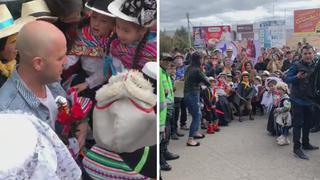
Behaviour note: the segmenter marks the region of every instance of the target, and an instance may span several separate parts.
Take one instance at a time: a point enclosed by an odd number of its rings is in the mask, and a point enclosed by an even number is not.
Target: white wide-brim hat
[[[12,16],[10,12],[5,4],[0,4],[0,39],[14,34],[19,32],[22,27],[26,24],[30,22],[35,20],[35,18],[30,16],[24,17],[22,17],[14,21]]]
[[[108,9],[111,13],[117,17],[126,21],[132,22],[141,26],[146,27],[151,27],[155,25],[156,21],[156,12],[157,14],[156,7],[156,2],[155,0],[151,0],[147,1],[141,0],[139,3],[140,7],[137,7],[138,1],[134,6],[132,2],[126,2],[129,0],[115,0],[109,4]],[[125,3],[129,4],[127,5],[134,10],[135,7],[136,9],[141,12],[133,13],[137,15],[135,16],[131,16],[127,14],[126,14],[122,11]],[[139,19],[137,18],[140,17]]]
[[[45,1],[43,0],[34,0],[22,4],[21,13],[21,17],[32,16],[36,18],[37,19],[46,19],[52,22],[53,22],[57,21],[58,17],[52,16],[50,11]]]
[[[115,15],[113,15],[110,11],[109,13],[108,6],[112,1],[113,0],[89,0],[89,1],[85,3],[85,7],[100,14],[107,15],[105,16],[115,17]]]
[[[132,22],[138,24],[139,26],[138,18],[136,17],[132,17],[127,15],[120,10],[123,4],[126,0],[114,0],[113,2],[109,4],[108,9],[113,15],[117,17],[126,21]]]

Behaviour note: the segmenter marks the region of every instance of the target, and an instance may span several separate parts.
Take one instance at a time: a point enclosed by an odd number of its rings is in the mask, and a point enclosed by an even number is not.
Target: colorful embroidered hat
[[[157,4],[156,0],[115,0],[108,6],[108,10],[117,17],[126,21],[132,22],[141,26],[146,27],[152,27],[155,23],[156,25],[157,13]]]
[[[0,38],[6,37],[14,34],[19,32],[22,27],[27,23],[32,21],[36,19],[34,18],[29,16],[20,18],[14,21],[12,16],[10,12],[5,4],[0,4]]]
[[[108,5],[114,0],[90,0],[85,4],[85,8],[86,6],[87,8],[100,14],[107,15],[105,16],[115,17],[115,15],[113,15],[113,14],[109,12],[108,7]]]

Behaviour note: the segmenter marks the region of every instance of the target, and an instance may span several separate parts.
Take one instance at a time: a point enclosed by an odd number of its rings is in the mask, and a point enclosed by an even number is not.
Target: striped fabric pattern
[[[124,162],[121,157],[117,154],[103,149],[96,146],[94,146],[89,150],[87,151],[86,155],[83,160],[83,165],[86,171],[93,179],[103,180],[107,179],[110,180],[148,180],[151,178],[146,177],[135,172],[126,164]]]
[[[75,41],[69,54],[71,55],[82,56],[99,57],[103,57],[104,49],[107,44],[109,37],[104,37],[98,38],[96,37],[92,34],[90,26],[85,26],[85,27],[80,30],[82,31],[78,31],[77,37]]]
[[[119,39],[116,39],[112,41],[110,49],[110,52],[112,56],[118,58],[122,63],[126,69],[132,69],[132,65],[133,59],[135,55],[136,49],[138,45],[138,43],[133,45],[123,45],[120,41]],[[138,65],[138,69],[141,70],[146,63],[152,61],[156,61],[157,52],[157,48],[156,37],[152,35],[150,35],[146,43],[142,49],[141,48],[139,58]],[[150,32],[150,34],[154,33]]]

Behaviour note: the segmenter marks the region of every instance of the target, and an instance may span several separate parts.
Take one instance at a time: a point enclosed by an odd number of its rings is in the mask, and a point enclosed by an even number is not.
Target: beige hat
[[[262,75],[266,76],[270,76],[270,75],[269,71],[265,70],[266,71],[263,71]]]
[[[48,7],[44,0],[33,0],[35,1],[30,1],[22,4],[21,15],[21,17],[32,16],[36,18],[37,19],[47,19],[54,22],[55,21],[59,18],[51,15],[51,12]]]
[[[260,76],[259,76],[255,76],[255,79],[259,80],[261,83],[262,79]]]
[[[10,12],[5,4],[0,4],[0,38],[3,38],[14,34],[19,32],[22,27],[29,22],[33,21],[36,19],[34,18],[29,16],[20,18],[14,21],[12,16]]]
[[[245,71],[243,71],[242,74],[242,76],[249,76],[250,75],[249,72]]]
[[[277,89],[281,89],[285,91],[286,92],[288,92],[289,91],[288,86],[287,84],[283,82],[278,82],[280,83],[277,83],[276,87]]]
[[[214,77],[210,76],[209,78],[208,76],[208,79],[210,82],[215,80]]]

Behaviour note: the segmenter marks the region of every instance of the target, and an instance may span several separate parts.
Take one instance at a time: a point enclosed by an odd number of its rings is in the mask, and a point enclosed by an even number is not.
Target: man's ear
[[[32,60],[32,67],[37,71],[41,71],[43,69],[44,63],[44,59],[40,57],[34,57]]]

